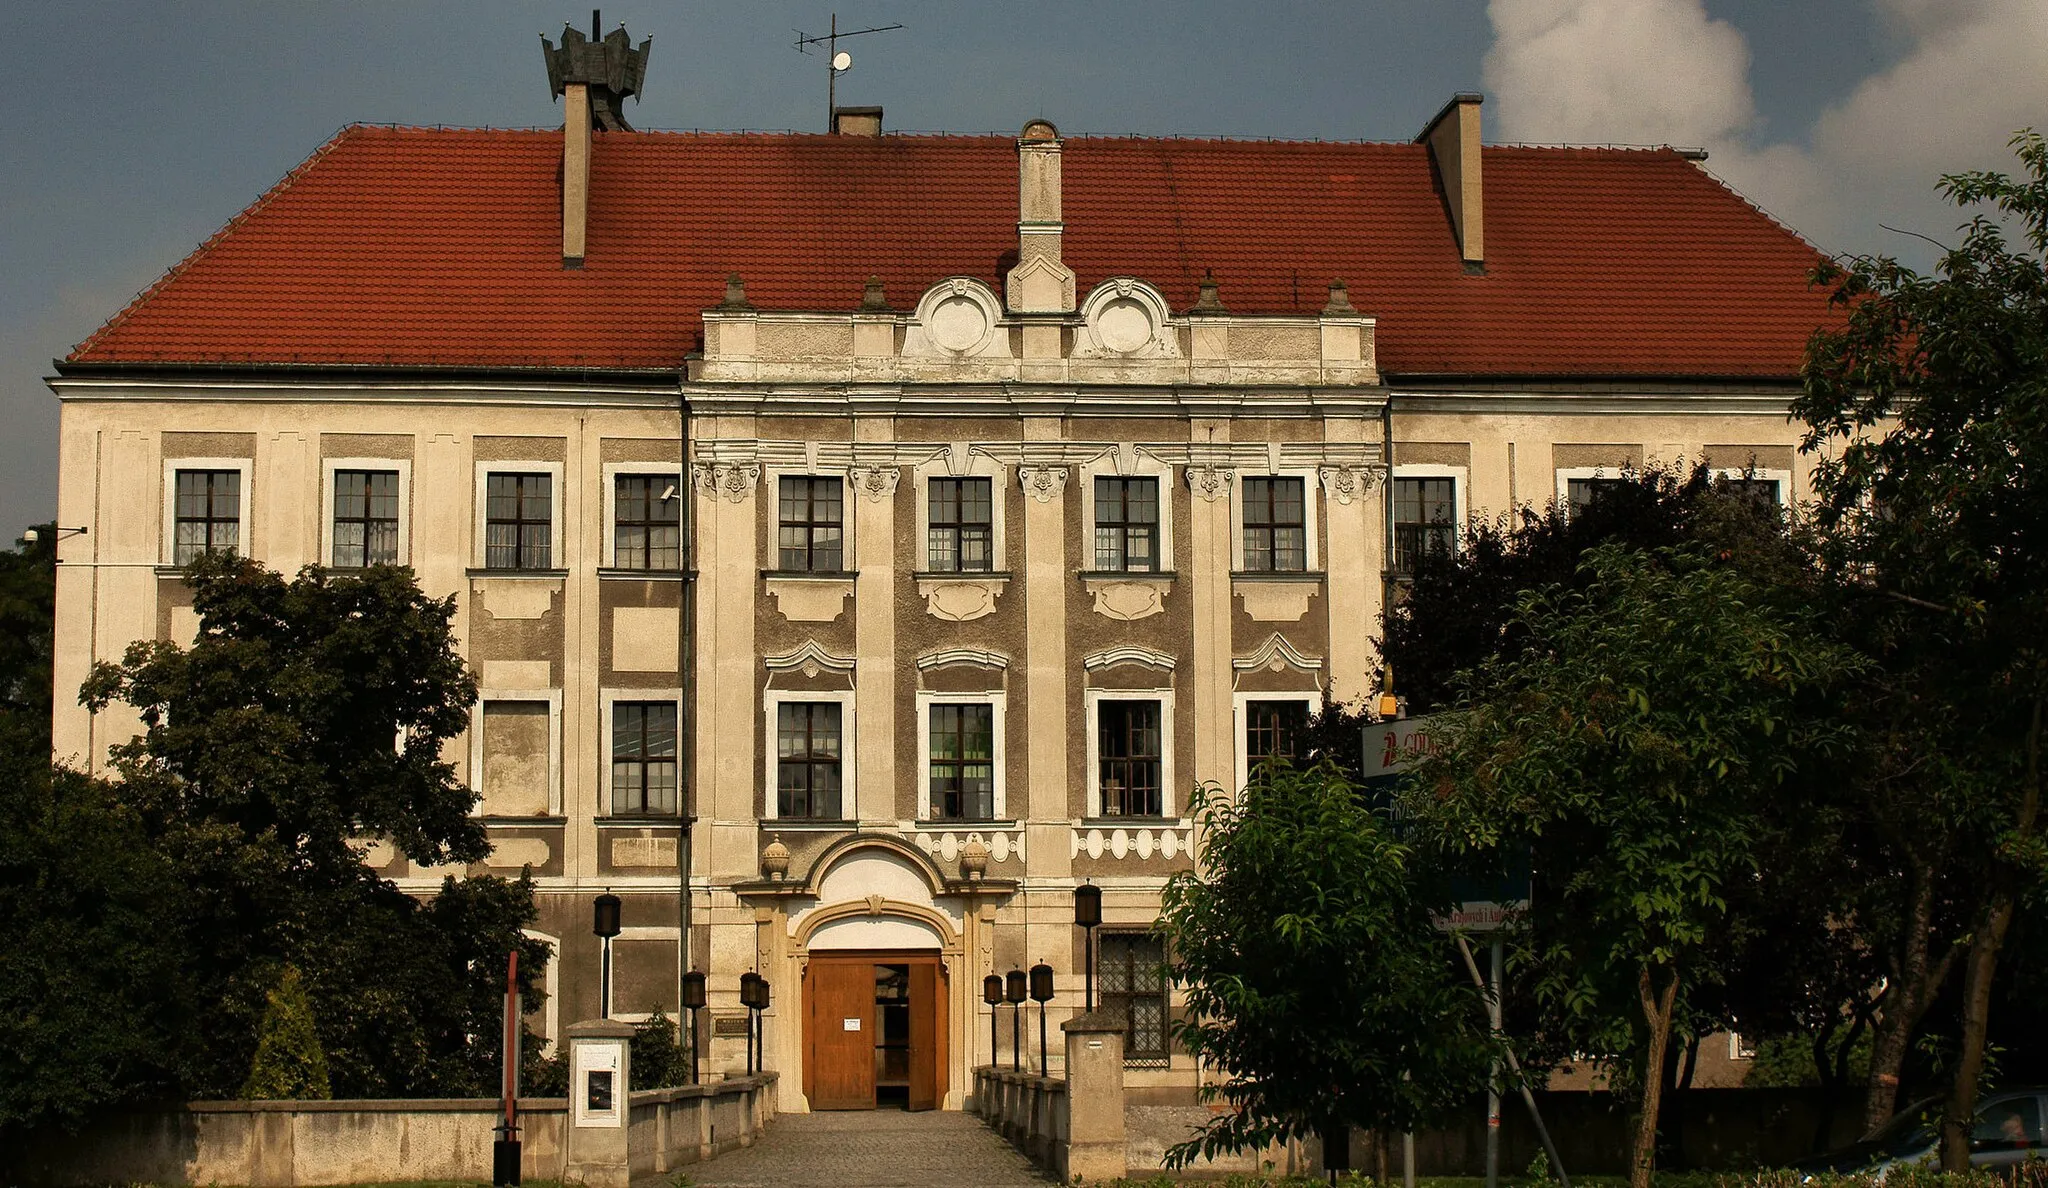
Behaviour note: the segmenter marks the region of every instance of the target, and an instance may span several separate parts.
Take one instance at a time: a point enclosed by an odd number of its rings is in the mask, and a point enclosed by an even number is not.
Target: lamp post
[[[1091,1014],[1094,1009],[1094,953],[1092,933],[1102,922],[1101,905],[1101,890],[1090,883],[1084,883],[1074,889],[1074,923],[1084,930],[1084,953],[1085,967],[1084,982],[1086,1011]]]
[[[1046,1005],[1054,996],[1054,970],[1048,963],[1040,962],[1032,967],[1029,973],[1029,996],[1040,1005],[1040,1057],[1039,1068],[1041,1076],[1049,1076]]]
[[[1023,969],[1012,969],[1006,976],[1006,1001],[1013,1006],[1013,1070],[1021,1072],[1021,1009],[1028,996],[1028,977]]]
[[[749,1012],[747,1026],[747,1075],[752,1076],[756,1072],[758,1012],[766,1008],[769,998],[769,989],[766,980],[752,970],[742,974],[739,987],[741,1002]]]
[[[602,941],[600,1018],[609,1018],[611,1003],[612,940],[621,932],[621,900],[615,895],[607,892],[595,898],[593,914],[593,933]]]
[[[704,972],[692,970],[683,975],[681,982],[681,1006],[689,1011],[691,1033],[690,1038],[691,1084],[699,1084],[699,1010],[706,1005],[706,978]]]
[[[1004,1000],[1005,987],[1003,978],[999,974],[991,973],[983,979],[983,998],[990,1011],[991,1043],[990,1068],[995,1068],[998,1063],[998,1007]]]

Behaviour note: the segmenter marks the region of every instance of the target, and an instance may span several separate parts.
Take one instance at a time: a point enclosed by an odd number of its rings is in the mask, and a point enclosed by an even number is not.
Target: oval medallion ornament
[[[957,294],[943,299],[932,309],[927,329],[933,343],[945,350],[961,354],[980,346],[991,329],[987,313],[977,301],[964,294]]]
[[[1106,348],[1121,353],[1130,353],[1147,345],[1155,334],[1150,312],[1140,302],[1128,297],[1119,297],[1103,305],[1097,315],[1094,327],[1099,339]]]

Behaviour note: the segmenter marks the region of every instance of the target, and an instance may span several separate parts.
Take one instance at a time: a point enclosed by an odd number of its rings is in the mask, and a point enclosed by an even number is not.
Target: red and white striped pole
[[[517,981],[518,953],[515,948],[508,955],[502,1041],[503,1071],[501,1090],[502,1121],[498,1128],[499,1138],[494,1141],[494,1185],[516,1186],[521,1183],[521,1144],[517,1136],[517,1106],[522,1027],[521,997]]]

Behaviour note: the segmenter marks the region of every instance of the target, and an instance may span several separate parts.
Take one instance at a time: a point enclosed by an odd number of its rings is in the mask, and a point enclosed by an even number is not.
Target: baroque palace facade
[[[1103,888],[1099,990],[1130,1016],[1130,1084],[1161,1103],[1187,1099],[1198,1072],[1171,1044],[1150,924],[1164,883],[1201,844],[1186,807],[1196,783],[1234,785],[1310,711],[1379,694],[1375,622],[1414,549],[1454,543],[1466,518],[1584,494],[1626,465],[1685,458],[1752,475],[1789,507],[1807,482],[1786,415],[1804,338],[1826,313],[1803,279],[1816,253],[1675,151],[1480,147],[1478,96],[1457,96],[1412,144],[1066,138],[1040,119],[1014,137],[884,136],[878,111],[845,111],[834,136],[635,133],[617,115],[645,60],[620,35],[589,45],[571,33],[549,62],[567,117],[561,131],[346,128],[61,362],[61,524],[89,529],[60,543],[56,751],[94,769],[135,720],[78,708],[66,691],[136,638],[191,639],[198,626],[177,567],[199,550],[233,548],[274,568],[408,564],[430,595],[456,598],[458,635],[483,688],[468,736],[450,750],[497,848],[473,873],[534,874],[544,935],[558,946],[535,1027],[548,1036],[600,1010],[591,898],[621,896],[612,1013],[676,1012],[681,972],[708,971],[707,1070],[743,1060],[739,974],[758,969],[772,985],[764,1061],[782,1074],[782,1109],[959,1105],[989,1047],[981,977],[1046,961],[1059,972],[1052,1021],[1080,1010],[1084,957],[1072,889]],[[371,863],[401,886],[428,895],[445,875],[366,838]]]

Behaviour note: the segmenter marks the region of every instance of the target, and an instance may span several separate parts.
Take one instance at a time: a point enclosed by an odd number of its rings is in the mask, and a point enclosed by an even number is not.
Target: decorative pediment
[[[827,671],[850,673],[856,668],[855,658],[836,656],[828,652],[814,640],[809,640],[796,650],[785,655],[764,658],[763,663],[770,672],[778,672],[796,670],[813,677]]]
[[[965,664],[1006,670],[1010,662],[1009,657],[989,650],[969,648],[950,648],[930,652],[918,657],[915,663],[918,669],[925,671],[952,664]]]
[[[1120,645],[1085,656],[1083,663],[1087,671],[1096,671],[1116,665],[1129,663],[1145,665],[1167,671],[1173,671],[1177,663],[1173,656],[1135,645]]]
[[[1291,667],[1304,672],[1319,672],[1323,666],[1322,660],[1304,656],[1277,631],[1251,656],[1232,659],[1233,669],[1244,672]]]

